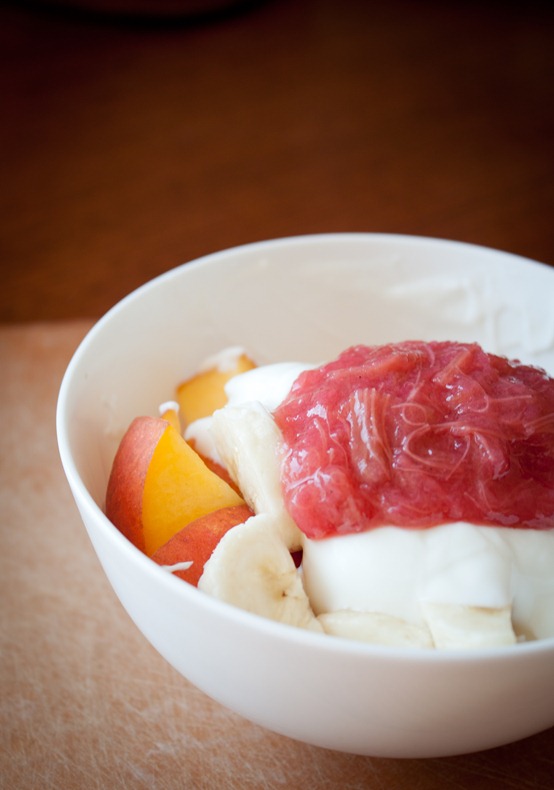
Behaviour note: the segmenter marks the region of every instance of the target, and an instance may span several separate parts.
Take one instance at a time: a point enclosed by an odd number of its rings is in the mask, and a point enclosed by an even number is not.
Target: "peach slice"
[[[242,351],[229,350],[227,353],[213,359],[213,365],[208,361],[205,367],[195,375],[179,384],[176,391],[176,399],[179,404],[181,418],[185,426],[198,419],[210,416],[215,410],[223,407],[228,401],[223,387],[232,377],[256,367],[255,363]]]
[[[224,480],[240,495],[241,493],[239,488],[232,478],[227,469],[217,461],[210,457],[202,454],[198,449],[195,440],[191,438],[187,440],[192,449],[196,452],[210,470],[216,474]]]
[[[152,555],[152,559],[160,565],[169,566],[177,566],[188,562],[192,563],[189,568],[176,568],[172,571],[175,575],[191,584],[196,586],[204,570],[204,566],[211,556],[215,548],[225,533],[235,526],[244,522],[255,514],[246,504],[232,507],[226,507],[207,514],[189,524],[175,535]]]
[[[211,471],[175,428],[164,419],[144,416],[134,419],[122,440],[115,456],[108,484],[106,499],[106,515],[133,544],[150,556],[186,525],[207,513],[224,508],[244,504],[244,500],[220,477]]]
[[[181,426],[179,413],[180,409],[179,404],[174,401],[168,401],[163,403],[159,407],[160,417],[166,420],[181,434]]]

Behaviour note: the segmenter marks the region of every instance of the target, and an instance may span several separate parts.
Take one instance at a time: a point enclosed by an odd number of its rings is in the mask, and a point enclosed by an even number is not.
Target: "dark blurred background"
[[[554,60],[553,55],[554,3],[411,0],[262,0],[247,3],[109,0],[62,0],[58,3],[0,3],[0,86],[2,99],[0,204],[1,322],[97,317],[133,288],[165,270],[209,252],[260,239],[317,232],[368,231],[439,236],[496,247],[554,265]]]

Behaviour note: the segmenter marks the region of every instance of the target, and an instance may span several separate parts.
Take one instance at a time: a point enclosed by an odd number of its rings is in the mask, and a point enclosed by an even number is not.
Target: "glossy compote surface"
[[[554,528],[554,382],[543,370],[487,353],[476,343],[410,341],[379,346],[355,346],[342,353],[336,360],[301,374],[274,415],[284,437],[285,453],[282,471],[284,497],[290,514],[307,537],[312,539],[359,532],[375,527],[391,525],[410,528],[422,528],[458,521],[484,525],[546,529]]]

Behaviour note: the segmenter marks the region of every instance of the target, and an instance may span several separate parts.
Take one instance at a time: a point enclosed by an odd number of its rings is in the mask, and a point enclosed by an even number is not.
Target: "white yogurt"
[[[554,530],[533,530],[471,525],[466,523],[455,523],[424,529],[381,527],[357,534],[304,541],[303,574],[306,591],[316,614],[344,610],[383,612],[417,625],[424,623],[421,605],[428,602],[498,609],[511,605],[515,631],[541,638],[554,635]]]

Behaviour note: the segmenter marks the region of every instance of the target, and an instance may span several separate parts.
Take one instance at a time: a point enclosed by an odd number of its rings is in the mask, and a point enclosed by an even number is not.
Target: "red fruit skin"
[[[138,549],[145,551],[142,520],[142,504],[145,479],[149,465],[156,447],[167,426],[167,422],[160,418],[143,416],[135,418],[122,438],[114,459],[107,487],[105,513],[110,520]]]
[[[159,565],[170,566],[180,563],[193,562],[189,569],[173,571],[174,575],[196,587],[206,564],[220,540],[230,529],[244,522],[255,513],[246,505],[238,505],[217,510],[203,516],[189,524],[176,534],[153,554],[152,559]]]

